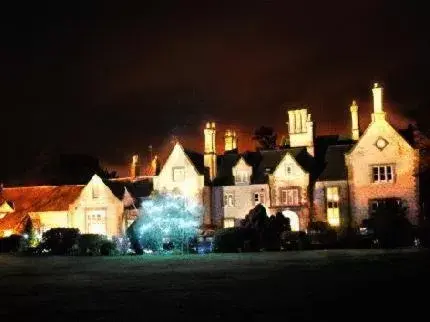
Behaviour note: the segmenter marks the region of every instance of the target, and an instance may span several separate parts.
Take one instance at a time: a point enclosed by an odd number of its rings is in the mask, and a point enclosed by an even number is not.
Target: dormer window
[[[238,171],[235,176],[235,183],[238,184],[248,184],[249,182],[249,173],[246,171]]]

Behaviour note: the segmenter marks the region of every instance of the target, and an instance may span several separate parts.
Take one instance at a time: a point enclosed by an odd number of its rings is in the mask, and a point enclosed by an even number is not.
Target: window
[[[173,168],[173,181],[176,182],[181,182],[185,180],[185,168],[183,167],[177,167]]]
[[[392,182],[393,180],[393,166],[389,165],[384,165],[382,166],[373,166],[372,169],[372,174],[373,182]]]
[[[265,200],[265,197],[264,192],[255,192],[254,195],[254,204],[256,205],[260,204],[264,204]]]
[[[233,207],[234,205],[234,194],[232,193],[228,193],[224,194],[224,206],[227,207]]]
[[[292,175],[293,171],[293,166],[291,164],[287,164],[285,167],[285,172],[286,176],[288,176]]]
[[[281,192],[281,203],[285,205],[294,206],[299,205],[299,189],[297,188],[292,188],[290,189],[282,189]]]
[[[386,208],[391,207],[389,208],[402,207],[403,203],[401,199],[397,198],[382,198],[380,199],[372,199],[370,200],[369,211],[371,214],[375,213],[378,209],[382,208]]]
[[[339,188],[337,187],[327,187],[326,189],[327,207],[327,219],[328,223],[332,226],[339,226],[340,224],[339,198]]]
[[[4,218],[6,214],[7,213],[0,213],[0,219]]]
[[[235,179],[236,183],[248,183],[249,181],[249,175],[247,171],[238,171],[235,176]]]
[[[235,226],[235,222],[234,218],[225,218],[224,221],[224,228],[230,228]]]
[[[97,234],[106,235],[106,220],[105,211],[103,210],[95,210],[87,213],[87,229],[88,233],[93,234]]]
[[[92,198],[95,199],[99,198],[100,194],[100,189],[99,185],[95,184],[93,184],[92,187]]]

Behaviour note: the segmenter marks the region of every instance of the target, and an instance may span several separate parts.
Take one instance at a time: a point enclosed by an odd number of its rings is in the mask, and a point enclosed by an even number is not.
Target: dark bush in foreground
[[[4,238],[0,238],[0,253],[12,253],[20,251],[22,248],[24,243],[24,239],[22,236],[18,235],[13,235]]]
[[[284,250],[305,250],[310,249],[310,242],[308,237],[305,232],[301,231],[286,231],[281,234],[281,248]]]
[[[82,255],[100,255],[101,251],[101,246],[107,241],[106,236],[97,234],[83,234],[79,236],[78,242],[79,254]]]
[[[310,243],[312,248],[317,249],[334,248],[337,244],[337,234],[336,230],[331,227],[328,223],[319,221],[309,223],[308,228],[308,234]]]
[[[116,244],[112,241],[106,240],[101,244],[100,249],[100,255],[107,256],[117,255],[118,253],[116,246]]]
[[[54,228],[47,231],[43,234],[42,239],[41,248],[45,249],[52,254],[57,255],[61,255],[70,254],[73,247],[77,245],[78,240],[79,236],[79,229],[73,228]]]
[[[228,228],[217,230],[214,236],[213,246],[214,252],[230,252],[253,251],[258,251],[260,247],[259,239],[259,235],[256,230],[251,228],[234,227],[232,228]]]
[[[406,217],[406,208],[402,207],[395,199],[391,200],[389,199],[372,214],[368,219],[363,221],[363,226],[373,233],[374,239],[378,241],[379,247],[386,248],[391,248],[409,246],[413,246],[413,227]]]

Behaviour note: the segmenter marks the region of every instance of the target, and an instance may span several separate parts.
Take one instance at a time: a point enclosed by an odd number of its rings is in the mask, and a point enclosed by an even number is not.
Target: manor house
[[[279,212],[290,219],[292,230],[305,230],[311,220],[328,222],[332,227],[360,226],[363,220],[388,200],[394,200],[407,208],[408,219],[414,224],[418,223],[419,209],[418,174],[419,150],[415,148],[413,141],[404,131],[396,130],[390,123],[383,106],[383,89],[378,83],[372,88],[373,100],[373,110],[370,123],[362,133],[359,128],[358,107],[354,100],[350,106],[351,120],[350,137],[330,136],[315,136],[313,118],[307,109],[289,110],[287,123],[289,139],[276,149],[240,152],[237,146],[237,136],[234,130],[224,132],[224,151],[220,153],[216,150],[217,131],[215,122],[208,122],[203,130],[204,148],[203,154],[187,150],[178,141],[160,169],[154,159],[154,171],[150,177],[138,177],[138,157],[134,156],[131,164],[130,177],[104,181],[96,176],[85,186],[29,187],[2,188],[0,199],[0,234],[21,233],[29,221],[41,232],[53,227],[75,227],[86,233],[100,233],[108,235],[121,235],[137,215],[141,198],[150,198],[150,191],[179,193],[203,205],[202,227],[231,227],[237,225],[254,206],[263,204],[269,215]]]

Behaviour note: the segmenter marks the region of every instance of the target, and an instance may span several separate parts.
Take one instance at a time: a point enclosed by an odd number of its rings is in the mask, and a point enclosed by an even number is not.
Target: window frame
[[[340,187],[338,186],[327,186],[326,188],[325,186],[326,206],[326,213],[327,221],[331,226],[335,226],[336,227],[340,226],[341,221],[340,200]]]
[[[235,197],[234,193],[230,192],[224,192],[223,206],[226,207],[234,207],[235,205]]]
[[[377,165],[371,165],[371,182],[374,183],[393,183],[395,179],[395,168],[393,164],[381,164]]]
[[[183,166],[176,166],[178,167],[173,167],[172,170],[172,181],[175,182],[181,182],[185,181],[185,167]],[[183,176],[184,177],[180,180],[176,180],[175,178],[176,178],[175,174],[177,170],[182,170]]]
[[[253,201],[254,205],[263,204],[264,206],[265,202],[265,193],[260,191],[255,191],[253,194]]]
[[[280,204],[286,206],[300,206],[300,188],[298,187],[291,187],[287,188],[281,188],[280,197]],[[290,199],[293,202],[289,202]],[[285,199],[284,197],[285,194]]]

